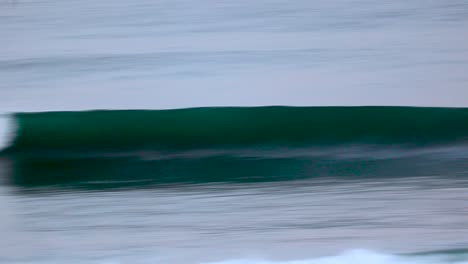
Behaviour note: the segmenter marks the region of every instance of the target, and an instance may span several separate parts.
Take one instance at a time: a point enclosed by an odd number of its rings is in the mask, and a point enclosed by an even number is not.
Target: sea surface
[[[0,264],[74,263],[277,264],[450,264],[468,264],[468,1],[457,0],[367,1],[363,0],[311,1],[260,0],[220,1],[175,1],[0,0]]]

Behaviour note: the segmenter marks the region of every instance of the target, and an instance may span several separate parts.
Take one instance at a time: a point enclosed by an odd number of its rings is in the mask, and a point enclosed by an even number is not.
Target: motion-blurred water
[[[331,255],[354,249],[365,249],[380,252],[407,253],[466,248],[467,244],[466,233],[468,228],[466,208],[468,181],[441,177],[429,177],[365,180],[345,180],[329,179],[294,182],[216,185],[170,186],[163,188],[75,191],[55,189],[18,190],[2,187],[2,204],[6,198],[9,204],[2,205],[1,231],[3,236],[0,260],[5,263],[201,263],[231,259],[305,260],[320,256]],[[335,263],[366,263],[367,253],[354,260],[345,257]],[[424,263],[455,263],[446,261],[421,261]],[[402,263],[421,263],[418,258]],[[398,263],[400,262],[371,261],[368,263]],[[458,257],[459,261],[466,261],[466,254]],[[449,259],[456,259],[457,255],[452,256],[448,253]],[[318,261],[309,263],[331,263]]]
[[[105,109],[151,109],[230,105],[357,105],[468,106],[468,2],[463,0],[368,1],[364,0],[310,1],[262,0],[242,1],[178,1],[0,0],[0,148],[8,145],[15,132],[13,117],[2,114],[30,111]],[[298,260],[290,263],[361,263],[386,264],[421,263],[468,263],[468,177],[466,145],[426,149],[422,148],[410,151],[393,146],[373,153],[363,148],[343,148],[347,160],[338,167],[330,157],[340,156],[341,148],[336,148],[318,163],[300,160],[300,167],[310,162],[309,170],[296,170],[298,175],[281,175],[292,170],[274,159],[284,158],[282,150],[268,160],[264,157],[242,157],[235,163],[200,162],[196,159],[177,161],[180,155],[174,153],[175,165],[160,165],[165,176],[182,171],[184,179],[207,172],[211,180],[194,183],[134,183],[143,175],[127,178],[93,178],[98,172],[120,172],[150,160],[144,152],[134,155],[142,159],[131,165],[104,157],[63,161],[37,160],[41,153],[19,158],[0,153],[0,263],[266,263]],[[236,179],[236,171],[251,172],[259,168],[266,178],[269,171],[280,181],[263,181]],[[35,173],[39,179],[51,177],[54,181],[37,184]],[[234,182],[221,182],[226,174],[234,177]],[[79,173],[77,180],[62,184],[61,179],[76,179],[74,173]],[[21,181],[24,175],[33,183],[28,185]],[[147,166],[144,173],[151,174],[153,167]],[[357,177],[360,171],[367,171],[366,177]],[[319,177],[312,177],[311,172],[321,172]],[[236,170],[235,164],[249,165]]]
[[[410,105],[468,106],[468,78],[466,72],[468,61],[467,35],[468,21],[468,3],[463,0],[421,0],[380,2],[361,0],[311,1],[258,0],[254,1],[155,1],[93,1],[81,0],[67,1],[3,0],[0,4],[0,111],[6,112],[47,110],[121,108],[151,109],[222,105]]]

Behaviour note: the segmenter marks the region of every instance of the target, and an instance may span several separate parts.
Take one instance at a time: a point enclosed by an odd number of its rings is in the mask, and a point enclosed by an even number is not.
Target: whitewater
[[[403,256],[383,254],[365,250],[354,250],[335,256],[323,257],[310,259],[287,261],[271,261],[259,259],[228,260],[219,262],[205,262],[199,264],[326,264],[349,263],[374,264],[416,264],[420,263],[439,264],[451,263],[452,264],[463,264],[468,263],[468,258],[465,253],[455,257],[437,253],[431,256]],[[143,258],[136,262],[130,261],[129,262],[112,259],[93,261],[83,261],[69,262],[74,264],[85,263],[92,263],[99,264],[103,263],[112,264],[137,263],[159,263],[158,258],[150,258],[146,260]],[[51,264],[56,262],[47,262]]]
[[[406,264],[429,263],[449,263],[460,264],[467,263],[467,259],[466,256],[455,258],[440,255],[432,256],[414,257],[389,255],[363,250],[357,250],[340,254],[342,255],[313,259],[290,261],[276,261],[254,260],[238,260],[218,262],[210,263],[213,264],[326,264],[349,263],[374,264]]]
[[[15,126],[12,120],[11,121],[11,117],[6,114],[2,114],[4,115],[0,115],[0,150],[2,150],[7,147],[10,143],[16,132]]]

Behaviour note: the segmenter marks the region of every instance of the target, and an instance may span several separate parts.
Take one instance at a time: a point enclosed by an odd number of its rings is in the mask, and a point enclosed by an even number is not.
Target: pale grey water
[[[2,189],[2,196],[8,198],[9,203],[2,206],[2,235],[9,238],[2,241],[0,262],[9,263],[37,263],[187,263],[201,263],[231,259],[248,259],[263,258],[273,260],[297,260],[336,254],[353,249],[365,249],[389,253],[408,253],[468,247],[468,212],[466,208],[468,197],[468,180],[443,179],[439,177],[393,178],[391,179],[341,180],[333,179],[295,182],[218,185],[179,186],[141,190],[85,191],[70,191],[28,192]]]
[[[468,2],[460,0],[444,1],[361,1],[357,0],[317,1],[245,1],[108,1],[0,0],[0,112],[109,108],[170,108],[219,105],[403,105],[468,106]],[[163,188],[93,191],[58,189],[36,191],[6,184],[0,188],[0,263],[196,263],[239,258],[300,259],[339,253],[351,249],[362,248],[391,253],[427,251],[468,247],[467,181],[451,175],[428,175],[428,177],[385,179],[337,180],[227,185],[198,185]],[[0,168],[0,177],[5,176],[7,168]]]
[[[134,1],[67,1],[3,0],[0,4],[0,112],[22,111],[109,108],[170,108],[217,105],[392,105],[468,106],[468,76],[466,72],[468,61],[468,3],[462,0],[365,1],[361,0],[313,1],[258,0],[254,1]]]

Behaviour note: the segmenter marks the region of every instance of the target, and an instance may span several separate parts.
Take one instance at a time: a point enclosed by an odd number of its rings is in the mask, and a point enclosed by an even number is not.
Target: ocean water
[[[109,1],[75,0],[71,1],[3,0],[0,4],[0,27],[1,37],[0,60],[0,111],[6,112],[91,109],[152,109],[213,106],[294,105],[314,106],[319,105],[367,105],[468,106],[466,29],[468,25],[468,8],[465,0],[423,0],[374,2],[363,0],[312,1],[301,0],[292,2],[283,0],[230,1],[206,0],[195,3],[186,0],[168,1]]]
[[[104,1],[0,0],[0,236],[0,263],[55,263],[298,264],[407,264],[411,263],[468,264],[468,45],[468,2],[460,0],[400,1],[377,2],[360,0],[314,1],[181,1]]]

